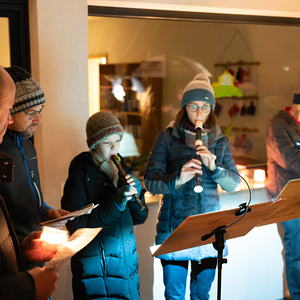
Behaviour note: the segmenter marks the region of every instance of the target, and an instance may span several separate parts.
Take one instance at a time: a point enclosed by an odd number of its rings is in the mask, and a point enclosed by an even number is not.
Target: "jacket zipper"
[[[39,223],[40,223],[40,219],[39,218],[37,209],[38,205],[38,201],[37,197],[33,184],[35,185],[36,189],[37,192],[38,190],[36,185],[33,179],[34,174],[32,170],[31,174],[30,174],[26,158],[21,144],[22,144],[22,140],[23,140],[21,136],[17,136],[17,144],[25,164],[26,169],[28,177],[30,184],[35,200],[35,204],[36,215]],[[40,193],[38,192],[39,194],[39,203],[41,207],[41,202]]]
[[[42,204],[42,200],[41,195],[37,186],[37,185],[34,180],[34,172],[35,171],[31,170],[31,176],[32,182],[33,184],[35,189],[34,190],[36,191],[38,199],[39,206],[43,205]]]

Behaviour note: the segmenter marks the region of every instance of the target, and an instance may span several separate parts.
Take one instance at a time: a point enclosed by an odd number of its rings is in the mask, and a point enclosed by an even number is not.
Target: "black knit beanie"
[[[38,82],[32,77],[30,73],[20,67],[16,66],[12,66],[4,69],[9,73],[15,83],[16,87],[15,99],[13,107],[11,111],[12,115],[28,109],[35,106],[39,105],[45,102],[45,98],[44,93]]]
[[[296,104],[300,104],[300,93],[294,93],[293,103]]]

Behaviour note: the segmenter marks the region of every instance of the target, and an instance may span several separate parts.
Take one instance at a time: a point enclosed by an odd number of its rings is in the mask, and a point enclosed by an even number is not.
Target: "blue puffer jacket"
[[[240,180],[239,175],[228,170],[218,167],[216,171],[212,172],[203,165],[203,172],[201,184],[203,188],[202,193],[195,193],[193,189],[196,183],[196,179],[194,178],[178,188],[175,187],[175,181],[179,176],[183,165],[196,156],[195,149],[188,147],[179,137],[175,135],[173,130],[168,128],[166,132],[159,133],[151,152],[145,174],[145,187],[153,194],[164,194],[159,210],[158,215],[156,243],[159,244],[163,243],[172,232],[189,216],[219,210],[221,206],[217,185],[218,183],[225,190],[229,192],[233,191],[239,186]],[[237,172],[228,141],[227,137],[223,135],[218,127],[217,134],[214,143],[208,150],[217,156],[217,163],[225,166],[235,172]],[[199,260],[208,257],[216,257],[218,252],[210,245],[206,245],[199,247],[160,256],[160,258],[171,260]]]
[[[69,176],[65,184],[64,193],[62,200],[62,208],[72,211],[82,208],[92,203],[100,205],[89,214],[75,218],[74,221],[66,223],[71,234],[79,228],[88,228],[103,227],[102,231],[95,237],[95,239],[73,257],[71,263],[73,278],[73,287],[74,299],[80,300],[87,299],[95,299],[116,300],[118,299],[139,300],[139,289],[138,258],[135,239],[133,229],[133,225],[144,223],[147,217],[148,209],[140,211],[139,205],[135,202],[128,201],[125,211],[120,211],[113,198],[116,193],[116,188],[106,175],[99,168],[94,162],[89,152],[83,152],[72,160],[69,170]],[[118,187],[124,186],[124,182],[119,178]],[[144,197],[140,197],[144,205]]]
[[[296,121],[292,119],[288,112],[284,110],[282,110],[272,119],[267,130],[266,139],[266,146],[268,161],[267,168],[268,166],[268,175],[269,179],[268,190],[272,197],[277,196],[289,180],[300,178],[300,127]]]

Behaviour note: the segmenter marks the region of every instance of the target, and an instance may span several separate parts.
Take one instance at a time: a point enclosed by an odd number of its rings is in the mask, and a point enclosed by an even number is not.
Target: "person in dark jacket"
[[[122,299],[139,300],[139,292],[138,257],[133,229],[133,225],[142,224],[147,219],[148,209],[141,210],[138,204],[131,195],[138,194],[145,206],[144,198],[141,192],[141,183],[131,175],[126,175],[127,184],[121,179],[117,168],[111,159],[111,155],[117,155],[123,134],[123,129],[118,120],[113,114],[107,111],[101,111],[91,116],[86,124],[87,142],[90,151],[81,153],[72,160],[69,170],[69,176],[65,184],[62,200],[62,208],[72,211],[82,208],[92,203],[100,205],[89,214],[79,217],[72,221],[67,223],[68,230],[72,233],[81,227],[99,227],[103,228],[93,241],[71,258],[73,292],[75,300],[92,299],[100,299],[113,300]],[[120,157],[123,168],[128,173],[121,157]]]
[[[45,101],[44,93],[37,81],[25,70],[16,66],[14,67],[5,68],[15,83],[16,90],[13,108],[11,110],[11,114],[14,122],[8,125],[8,129],[0,146],[0,151],[10,156],[14,159],[14,179],[12,183],[0,182],[0,193],[4,199],[17,235],[20,242],[33,231],[37,231],[41,230],[40,223],[50,219],[59,218],[69,212],[59,209],[54,209],[48,206],[43,200],[40,182],[36,151],[32,143],[29,139],[34,135],[36,128],[41,122],[40,114],[43,108]],[[26,263],[24,268],[28,269],[33,268],[32,264]]]
[[[240,180],[231,152],[227,137],[222,134],[219,127],[216,123],[216,117],[213,110],[215,103],[214,91],[206,74],[200,73],[185,87],[181,101],[182,108],[166,130],[159,133],[150,154],[144,178],[147,189],[151,194],[164,194],[158,213],[156,243],[161,245],[168,237],[188,216],[215,211],[221,209],[219,194],[217,190],[218,183],[225,191],[232,192],[239,186]],[[191,300],[199,299],[204,300],[209,299],[209,291],[215,275],[217,251],[210,245],[206,245],[159,256],[163,267],[163,275],[165,287],[165,298],[169,300],[185,298],[186,283],[188,267],[188,262],[191,261],[191,271],[190,294]],[[203,128],[201,137],[202,145],[195,146],[196,135],[195,122],[203,124]],[[193,190],[196,184],[195,173],[202,174],[201,185],[204,190],[198,194]],[[201,161],[196,158],[196,154],[201,156]],[[225,248],[224,255],[228,254]]]
[[[28,236],[24,238],[21,245],[22,249],[20,249],[19,244],[4,201],[0,195],[0,288],[0,299],[19,300],[19,299],[30,300],[45,300],[49,298],[56,287],[56,282],[60,275],[57,270],[50,271],[37,267],[27,272],[23,268],[22,260],[39,262],[51,259],[55,252],[45,249],[41,240],[39,240],[41,232],[33,232]],[[13,106],[15,91],[15,85],[12,79],[6,71],[0,65],[0,144],[2,141],[8,125],[12,124],[13,120],[10,114],[10,110]],[[14,167],[4,160],[1,163],[0,168],[6,167],[0,172],[3,178],[9,178],[8,173],[11,174],[11,170],[8,170],[7,166]],[[1,158],[10,158],[7,156],[1,155]]]
[[[3,198],[0,195],[0,249],[1,253],[0,268],[0,299],[19,300],[19,299],[30,300],[47,300],[56,288],[56,282],[60,276],[60,272],[57,270],[45,270],[45,268],[36,267],[28,271],[24,271],[23,264],[24,260],[35,262],[40,262],[48,260],[54,256],[55,252],[44,248],[42,240],[39,240],[42,232],[33,232],[22,240],[21,250],[14,230]]]
[[[272,119],[266,133],[266,147],[268,160],[267,164],[269,181],[268,186],[268,192],[272,197],[276,197],[284,187],[289,180],[300,178],[300,88],[294,95],[292,106],[278,112]],[[289,220],[281,223],[284,229],[285,257],[285,263],[286,277],[288,286],[292,300],[300,300],[300,252],[298,248],[300,244],[300,218]]]

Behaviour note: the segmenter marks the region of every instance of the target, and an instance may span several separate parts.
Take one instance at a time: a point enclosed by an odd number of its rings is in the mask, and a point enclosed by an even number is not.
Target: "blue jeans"
[[[186,284],[188,269],[188,261],[171,261],[161,260],[163,268],[163,276],[165,288],[165,298],[168,300],[185,300]],[[208,300],[210,288],[215,276],[215,270],[217,262],[217,258],[209,258],[207,259],[203,259],[200,264],[196,261],[191,261],[191,270],[190,293],[190,298],[193,300]]]
[[[282,225],[284,229],[285,257],[285,261],[286,277],[288,286],[292,300],[300,300],[300,218],[283,222],[282,221]]]

